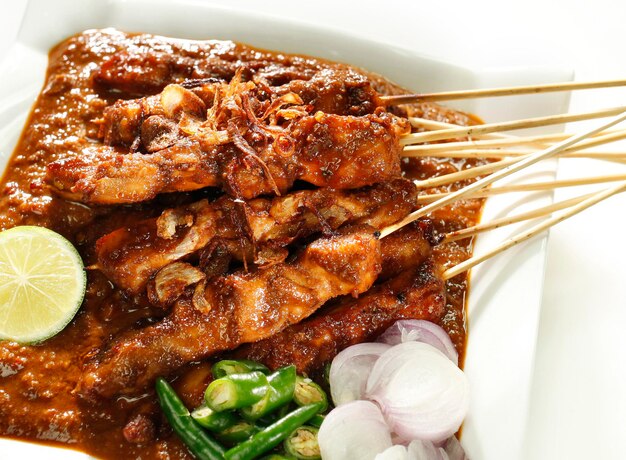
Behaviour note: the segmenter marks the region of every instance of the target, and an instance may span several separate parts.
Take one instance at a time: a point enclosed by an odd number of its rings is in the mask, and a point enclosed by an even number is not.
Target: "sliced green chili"
[[[326,392],[316,383],[308,378],[297,376],[294,394],[294,401],[299,406],[315,403],[323,403],[323,405],[319,412],[324,412],[328,407],[328,400]]]
[[[191,417],[199,424],[205,428],[215,432],[222,431],[236,424],[239,419],[235,413],[230,411],[216,412],[206,406],[200,406],[191,412]]]
[[[227,375],[210,383],[205,392],[205,402],[208,407],[217,412],[221,412],[227,410],[238,409],[252,405],[259,401],[265,396],[269,389],[268,377],[260,371],[254,371],[246,373]]]
[[[287,404],[293,399],[296,382],[296,367],[292,365],[280,369],[267,377],[269,385],[267,393],[261,400],[254,404],[241,410],[242,416],[249,420],[256,420]]]
[[[318,429],[314,427],[305,425],[298,428],[292,432],[283,444],[286,453],[294,457],[299,460],[317,460],[321,459],[321,455],[318,440]]]
[[[241,421],[215,435],[219,440],[219,441],[227,445],[232,446],[236,445],[248,439],[253,435],[260,431],[260,428],[253,424],[245,421]]]
[[[160,405],[164,413],[170,424],[176,433],[185,444],[193,456],[201,460],[218,460],[223,459],[223,455],[225,451],[224,447],[215,440],[198,425],[190,415],[189,411],[168,382],[162,378],[156,380],[156,391]]]
[[[265,374],[269,374],[270,372],[266,366],[257,362],[249,360],[222,360],[215,363],[212,367],[212,374],[214,379],[222,378],[226,375],[259,371]]]
[[[322,405],[321,403],[316,403],[297,408],[278,421],[252,436],[251,438],[241,443],[229,450],[224,454],[226,460],[250,460],[267,452],[278,445],[292,433],[297,428],[304,424],[318,412]]]

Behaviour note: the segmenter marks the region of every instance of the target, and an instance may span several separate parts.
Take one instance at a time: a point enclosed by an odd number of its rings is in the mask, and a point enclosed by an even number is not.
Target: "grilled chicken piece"
[[[314,110],[330,114],[362,116],[374,112],[376,108],[382,106],[379,95],[371,85],[371,81],[365,76],[351,70],[323,69],[307,80],[299,79],[292,80],[281,87],[275,88],[279,95],[288,92],[296,93],[306,104],[312,105]]]
[[[70,200],[94,204],[126,204],[144,201],[154,198],[159,192],[190,191],[206,187],[220,185],[218,162],[214,160],[208,161],[197,143],[188,141],[151,155],[145,155],[138,153],[125,154],[118,148],[105,146],[86,149],[82,156],[53,162],[48,165],[46,180],[58,194]]]
[[[359,227],[341,235],[321,238],[313,242],[292,262],[275,265],[266,269],[235,273],[213,279],[200,294],[206,303],[207,311],[198,311],[189,299],[178,301],[172,313],[160,322],[138,330],[128,331],[117,338],[87,367],[77,388],[79,394],[87,398],[135,394],[145,389],[158,376],[167,375],[187,363],[208,357],[217,352],[232,349],[244,343],[262,340],[307,317],[329,300],[342,295],[357,295],[369,289],[380,272],[381,256],[380,243],[370,227]]]
[[[253,199],[247,202],[240,202],[229,197],[222,197],[211,203],[205,200],[180,208],[167,210],[157,219],[150,219],[133,226],[119,229],[99,239],[96,244],[99,267],[107,277],[119,287],[134,293],[140,292],[145,286],[149,278],[169,264],[195,253],[217,239],[221,240],[236,259],[246,258],[246,262],[262,264],[260,257],[266,255],[268,250],[286,246],[295,240],[322,231],[327,233],[348,222],[364,223],[378,229],[401,219],[416,206],[416,188],[410,180],[397,179],[393,181],[351,191],[333,190],[326,188],[294,192],[282,197]],[[229,245],[224,240],[232,241]]]
[[[354,189],[400,177],[400,156],[402,149],[398,138],[408,131],[406,121],[385,112],[377,114],[359,117],[320,114],[304,117],[292,125],[288,134],[257,151],[247,146],[243,155],[237,146],[246,145],[240,139],[233,144],[219,145],[206,149],[196,140],[185,138],[177,144],[151,154],[125,153],[118,147],[103,146],[86,150],[81,156],[48,164],[47,182],[61,195],[72,200],[92,204],[121,204],[145,201],[153,198],[160,193],[194,190],[207,187],[221,187],[232,196],[247,199],[267,194],[278,195],[286,193],[297,178],[317,186],[341,189]],[[292,153],[287,154],[275,145],[293,139]]]
[[[310,374],[329,362],[343,349],[354,344],[373,340],[396,321],[402,319],[422,319],[439,323],[445,310],[445,285],[436,266],[429,260],[416,267],[411,268],[388,281],[374,287],[357,299],[345,297],[325,307],[314,316],[298,324],[292,325],[276,335],[261,341],[245,345],[235,352],[235,356],[262,362],[272,369],[292,364],[296,365],[298,372]]]
[[[99,135],[107,145],[119,145],[130,147],[140,139],[147,151],[154,151],[148,148],[150,143],[145,131],[142,127],[150,117],[166,117],[167,107],[178,106],[183,102],[187,102],[186,112],[201,118],[208,107],[212,107],[216,93],[227,83],[215,78],[185,81],[180,85],[170,85],[160,94],[137,99],[119,100],[105,109]],[[369,78],[350,70],[325,69],[318,72],[309,80],[295,79],[284,85],[267,89],[279,96],[297,95],[312,113],[319,111],[329,114],[361,116],[373,113],[377,107],[381,106],[378,94],[372,87]]]
[[[374,113],[359,117],[316,113],[311,115],[300,97],[292,92],[277,93],[250,82],[242,82],[238,73],[230,83],[212,83],[199,87],[195,92],[180,85],[168,85],[160,95],[149,97],[142,101],[119,102],[105,112],[101,135],[110,145],[88,148],[79,156],[51,163],[48,167],[47,181],[59,194],[73,200],[97,204],[122,204],[148,200],[160,193],[193,190],[210,186],[220,186],[233,196],[247,199],[266,194],[280,195],[289,190],[295,180],[300,179],[315,185],[344,189],[357,188],[398,177],[400,173],[400,136],[410,131],[408,121],[377,108]]]
[[[373,112],[374,108],[380,105],[378,94],[367,77],[348,68],[331,64],[322,67],[317,62],[312,68],[302,62],[297,66],[291,65],[290,58],[285,56],[286,62],[276,62],[276,58],[272,56],[271,62],[253,61],[244,62],[231,59],[225,60],[218,57],[204,61],[181,57],[175,58],[166,53],[157,53],[153,49],[151,53],[120,52],[114,55],[97,70],[93,79],[101,87],[118,92],[138,96],[157,93],[169,84],[176,83],[184,84],[188,81],[231,80],[238,70],[243,71],[243,77],[249,80],[264,81],[267,85],[277,87],[277,91],[287,90],[299,94],[305,102],[326,113],[353,115],[362,115]]]

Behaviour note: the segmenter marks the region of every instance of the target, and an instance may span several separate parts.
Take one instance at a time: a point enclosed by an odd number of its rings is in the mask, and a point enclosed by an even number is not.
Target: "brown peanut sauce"
[[[43,183],[48,162],[80,155],[85,147],[98,142],[98,122],[105,108],[117,99],[138,97],[158,93],[166,83],[178,82],[191,78],[231,78],[236,69],[243,66],[252,71],[263,70],[276,85],[289,81],[296,75],[328,68],[344,68],[348,66],[309,57],[270,52],[227,41],[191,41],[105,30],[85,32],[64,41],[51,50],[44,86],[35,104],[0,185],[0,231],[19,225],[35,225],[50,228],[62,234],[76,245],[87,266],[94,263],[94,244],[97,238],[113,230],[159,213],[165,208],[215,194],[210,190],[162,195],[150,202],[126,206],[88,206],[59,198]],[[141,297],[131,297],[118,290],[97,270],[88,270],[88,286],[83,306],[71,324],[56,336],[42,343],[30,346],[0,341],[0,435],[75,448],[103,458],[189,458],[189,454],[164,421],[157,408],[153,391],[134,399],[122,398],[97,405],[84,403],[73,392],[84,365],[117,331],[158,319],[164,312],[153,308]],[[128,65],[143,65],[152,69],[162,80],[150,80],[122,91],[111,91],[101,87],[93,77],[99,68],[122,50],[144,58]],[[448,305],[442,325],[449,333],[462,357],[466,340],[465,299],[468,285],[464,274],[447,283]],[[474,224],[479,220],[483,200],[467,200],[436,212],[433,217],[439,232],[446,232]],[[176,387],[189,406],[197,406],[210,375],[208,362],[188,366],[176,381]],[[403,162],[405,174],[413,178],[433,177],[469,167],[474,163],[466,161],[421,159]],[[433,104],[424,103],[408,108],[409,114],[457,124],[479,123],[477,118]],[[472,255],[471,239],[437,247],[435,257],[445,269]],[[156,419],[154,436],[139,443],[129,443],[122,432],[130,419],[140,425],[144,417]],[[368,76],[380,94],[397,94],[406,92],[381,77],[356,69]]]

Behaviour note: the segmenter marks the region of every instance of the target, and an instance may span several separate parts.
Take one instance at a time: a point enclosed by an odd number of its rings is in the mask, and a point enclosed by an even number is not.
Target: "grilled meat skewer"
[[[99,135],[107,145],[118,145],[130,147],[141,137],[152,139],[148,128],[142,125],[152,116],[168,117],[175,120],[176,111],[183,109],[182,104],[187,112],[201,118],[207,107],[213,106],[216,93],[226,84],[224,80],[216,78],[185,80],[180,86],[189,91],[183,91],[175,85],[169,87],[169,91],[165,91],[159,94],[135,99],[121,99],[105,109]],[[309,80],[295,79],[279,86],[269,87],[267,82],[264,86],[266,93],[274,93],[285,100],[290,100],[292,94],[296,94],[311,114],[320,111],[328,114],[361,116],[373,113],[376,108],[380,106],[378,93],[372,88],[370,80],[364,76],[349,70],[325,69],[316,73]],[[144,141],[144,145],[148,151],[153,151],[149,144]],[[265,81],[256,79],[261,83]]]
[[[404,179],[397,180],[351,191],[333,190],[325,188],[295,192],[281,197],[253,199],[245,203],[227,196],[210,203],[205,200],[183,207],[166,210],[159,218],[146,220],[130,227],[121,228],[99,239],[96,245],[99,267],[105,275],[119,287],[136,294],[145,288],[146,283],[155,273],[170,264],[196,253],[217,239],[231,241],[226,246],[232,256],[239,260],[259,264],[274,262],[266,259],[266,248],[274,251],[300,239],[321,231],[332,231],[349,222],[366,224],[378,229],[400,220],[414,208],[416,201],[416,189],[412,182]]]
[[[422,319],[434,322],[439,322],[445,310],[445,285],[432,261],[426,261],[418,267],[408,270],[387,281],[372,288],[357,299],[345,297],[325,307],[310,318],[289,327],[271,337],[258,342],[245,345],[235,352],[236,357],[249,359],[261,362],[273,369],[292,364],[296,365],[298,372],[310,374],[329,362],[343,349],[354,344],[373,340],[398,319]]]
[[[153,96],[134,106],[130,103],[120,103],[105,116],[103,137],[112,144],[86,148],[80,157],[49,163],[46,179],[56,192],[69,199],[94,204],[120,204],[150,200],[160,193],[195,190],[206,187],[221,187],[232,196],[247,199],[266,194],[281,195],[288,191],[297,179],[322,187],[345,189],[357,188],[399,177],[401,148],[399,138],[410,131],[409,122],[380,108],[361,117],[309,112],[311,108],[295,93],[276,94],[251,82],[243,83],[237,74],[229,84],[208,85],[213,93],[213,102],[209,105],[195,93],[179,85],[168,85],[159,96]],[[140,133],[129,148],[125,146],[136,131]]]
[[[188,298],[177,302],[171,314],[156,324],[122,334],[88,366],[79,383],[77,392],[84,397],[111,397],[122,394],[135,394],[153,382],[157,376],[167,375],[185,364],[202,359],[221,351],[232,349],[244,343],[262,340],[307,317],[329,300],[342,295],[356,295],[369,289],[381,271],[381,255],[380,244],[371,227],[359,227],[345,234],[321,238],[313,242],[292,262],[277,264],[266,269],[235,273],[213,279],[202,289],[196,291],[193,302]]]

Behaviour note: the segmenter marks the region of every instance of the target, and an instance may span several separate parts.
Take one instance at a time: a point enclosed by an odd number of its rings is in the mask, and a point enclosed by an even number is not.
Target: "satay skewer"
[[[469,149],[468,150],[448,151],[438,151],[434,153],[428,153],[413,155],[411,157],[445,158],[464,159],[479,159],[494,158],[503,159],[509,157],[520,157],[528,154],[529,150],[484,149],[477,149],[473,150]],[[583,151],[581,152],[564,152],[558,157],[563,158],[583,158],[621,163],[626,162],[626,152],[620,151]]]
[[[544,147],[554,142],[560,141],[569,137],[571,133],[558,133],[554,134],[531,136],[507,136],[507,138],[470,140],[464,141],[430,144],[409,145],[404,147],[404,156],[436,156],[450,152],[470,150],[494,150],[503,147],[516,147],[531,148],[535,146],[539,146]],[[570,151],[587,149],[601,144],[626,138],[626,129],[620,130],[612,130],[592,137],[583,143],[582,142]]]
[[[408,119],[411,125],[416,128],[422,128],[431,131],[463,127],[465,125],[461,125],[449,123],[417,117],[409,117]],[[495,133],[476,134],[474,137],[481,139],[489,139],[493,140],[515,138],[518,136],[497,132]]]
[[[478,264],[493,257],[502,252],[543,232],[554,225],[570,217],[575,215],[597,203],[609,197],[626,190],[626,181],[619,184],[596,193],[568,209],[557,214],[525,231],[519,233],[503,242],[494,248],[481,255],[474,256],[455,266],[445,271],[442,276],[446,280],[466,271]]]
[[[426,101],[441,101],[491,97],[507,96],[578,90],[626,86],[626,80],[622,79],[616,80],[605,80],[586,82],[564,82],[533,85],[480,89],[414,94],[386,96],[381,97],[382,103],[386,105],[394,105],[407,104]]]
[[[474,136],[481,134],[531,128],[559,124],[607,117],[621,114],[626,108],[623,106],[573,114],[569,113],[501,122],[440,130],[418,133],[413,133],[403,136],[400,141],[402,145],[407,145],[419,143],[463,137]]]
[[[518,161],[520,157],[525,157],[529,155],[529,151],[512,158],[506,158],[499,161],[459,171],[452,173],[415,182],[418,188],[427,188],[439,186],[473,178],[502,169]],[[591,147],[614,141],[621,138],[626,137],[626,133],[618,132],[614,132],[607,135],[603,136],[576,144],[561,150],[559,156],[567,154],[579,149],[581,144]],[[612,157],[612,161],[622,162],[626,159],[623,157],[619,158]]]
[[[515,184],[497,187],[486,188],[476,193],[472,198],[483,198],[500,194],[508,193],[552,190],[556,188],[569,187],[603,183],[621,181],[626,180],[626,174],[618,174],[614,175],[607,175],[574,179],[557,180],[522,184]],[[430,203],[438,200],[448,195],[453,192],[437,193],[420,195],[417,200],[418,204]]]
[[[521,158],[496,172],[473,183],[416,211],[412,212],[400,221],[383,229],[380,234],[381,238],[393,233],[393,232],[441,207],[445,206],[462,198],[467,197],[489,185],[501,179],[521,170],[538,162],[555,156],[563,150],[591,136],[626,120],[626,113],[623,113],[626,109],[622,109],[622,113],[601,125],[597,127],[572,136],[565,140],[546,149]]]
[[[447,243],[475,236],[486,231],[492,230],[516,223],[548,216],[554,212],[568,208],[577,204],[595,195],[591,193],[559,202],[515,215],[494,219],[488,222],[483,223],[453,232],[447,233],[441,243]]]

